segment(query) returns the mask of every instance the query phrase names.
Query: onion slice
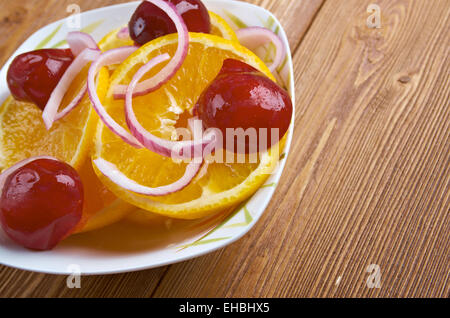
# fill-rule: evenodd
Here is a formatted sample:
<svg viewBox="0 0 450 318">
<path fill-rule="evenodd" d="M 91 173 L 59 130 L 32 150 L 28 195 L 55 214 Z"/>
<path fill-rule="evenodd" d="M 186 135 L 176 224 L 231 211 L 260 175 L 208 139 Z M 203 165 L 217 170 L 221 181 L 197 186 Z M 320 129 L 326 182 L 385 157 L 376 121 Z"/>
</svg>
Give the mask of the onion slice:
<svg viewBox="0 0 450 318">
<path fill-rule="evenodd" d="M 150 196 L 161 196 L 170 194 L 181 190 L 191 183 L 191 182 L 196 176 L 198 174 L 203 163 L 203 158 L 194 158 L 186 167 L 184 175 L 179 179 L 173 183 L 168 185 L 153 188 L 142 185 L 129 178 L 120 171 L 117 166 L 107 161 L 100 157 L 92 161 L 100 172 L 117 185 L 125 189 L 135 193 Z M 197 118 L 191 118 L 188 122 L 189 129 L 193 132 L 195 127 L 194 122 Z M 161 56 L 153 63 L 156 65 L 158 61 L 164 60 L 165 56 Z M 199 137 L 195 133 L 193 137 Z"/>
<path fill-rule="evenodd" d="M 86 48 L 88 48 L 96 50 L 100 50 L 97 44 L 93 38 L 88 34 L 83 32 L 75 31 L 73 32 L 69 32 L 66 39 L 68 43 L 73 55 L 76 56 L 80 55 Z M 79 92 L 64 110 L 60 112 L 55 115 L 54 121 L 60 120 L 72 111 L 75 107 L 79 105 L 85 95 L 87 91 L 87 85 L 85 84 L 80 90 Z"/>
<path fill-rule="evenodd" d="M 170 57 L 167 53 L 158 56 L 152 59 L 139 69 L 133 77 L 126 92 L 125 101 L 125 115 L 127 124 L 134 137 L 146 148 L 162 156 L 186 159 L 201 157 L 203 157 L 203 149 L 209 144 L 215 140 L 215 134 L 209 134 L 201 138 L 195 140 L 177 141 L 172 141 L 160 138 L 152 134 L 143 127 L 138 121 L 134 112 L 132 102 L 134 90 L 138 84 L 139 80 L 149 71 L 158 64 L 170 58 Z"/>
<path fill-rule="evenodd" d="M 165 12 L 174 23 L 178 34 L 178 44 L 177 49 L 172 59 L 154 76 L 139 83 L 136 88 L 133 96 L 141 96 L 156 90 L 166 83 L 179 69 L 183 63 L 187 55 L 189 46 L 189 35 L 187 27 L 183 19 L 173 4 L 162 0 L 147 0 Z M 114 88 L 114 98 L 124 98 L 127 90 L 127 85 L 116 85 Z"/>
<path fill-rule="evenodd" d="M 102 67 L 123 62 L 127 58 L 139 48 L 131 45 L 127 47 L 122 47 L 110 50 L 105 52 L 95 61 L 91 65 L 88 73 L 87 86 L 89 97 L 94 108 L 100 118 L 106 126 L 123 140 L 134 147 L 139 148 L 143 148 L 139 141 L 109 115 L 100 101 L 96 91 L 95 79 L 98 72 Z"/>
<path fill-rule="evenodd" d="M 78 56 L 83 50 L 87 48 L 100 50 L 96 42 L 92 37 L 92 36 L 86 33 L 78 31 L 72 31 L 74 32 L 69 32 L 66 38 L 67 41 L 72 52 L 74 56 Z"/>
<path fill-rule="evenodd" d="M 55 88 L 51 94 L 49 99 L 45 107 L 42 115 L 44 123 L 48 131 L 52 126 L 54 121 L 57 116 L 57 112 L 63 98 L 70 86 L 73 81 L 87 63 L 96 59 L 100 56 L 101 52 L 99 50 L 95 49 L 86 48 L 78 55 L 66 70 Z M 73 109 L 73 104 L 77 105 L 78 103 L 76 101 L 68 105 Z M 75 101 L 78 97 L 78 102 L 81 100 L 79 94 L 75 99 Z"/>
<path fill-rule="evenodd" d="M 241 29 L 235 32 L 238 38 L 240 43 L 251 50 L 253 50 L 260 46 L 264 45 L 271 42 L 275 45 L 276 49 L 276 54 L 273 60 L 273 64 L 269 66 L 269 69 L 273 74 L 282 63 L 286 53 L 286 49 L 280 37 L 270 30 L 266 28 L 260 27 L 255 26 Z"/>
<path fill-rule="evenodd" d="M 67 115 L 75 108 L 80 104 L 87 91 L 87 84 L 84 84 L 77 95 L 74 98 L 62 111 L 57 113 L 55 117 L 54 121 L 57 121 L 63 118 Z"/>
<path fill-rule="evenodd" d="M 128 26 L 126 27 L 124 27 L 119 30 L 117 34 L 116 33 L 117 38 L 122 39 L 126 39 L 130 37 Z"/>
<path fill-rule="evenodd" d="M 93 162 L 102 174 L 120 187 L 138 194 L 150 196 L 161 196 L 170 194 L 181 190 L 187 186 L 197 174 L 201 166 L 201 163 L 196 163 L 194 160 L 189 163 L 186 168 L 185 173 L 182 177 L 173 183 L 168 185 L 153 188 L 141 185 L 126 176 L 120 171 L 118 170 L 117 166 L 101 158 L 96 158 Z"/>
</svg>

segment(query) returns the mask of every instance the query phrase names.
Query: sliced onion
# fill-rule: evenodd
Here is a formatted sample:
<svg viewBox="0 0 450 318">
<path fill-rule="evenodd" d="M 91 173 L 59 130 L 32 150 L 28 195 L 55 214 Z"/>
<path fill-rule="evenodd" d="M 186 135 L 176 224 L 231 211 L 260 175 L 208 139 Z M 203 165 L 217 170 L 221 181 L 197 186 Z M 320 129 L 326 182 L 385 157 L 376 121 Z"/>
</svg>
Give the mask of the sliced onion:
<svg viewBox="0 0 450 318">
<path fill-rule="evenodd" d="M 0 196 L 1 196 L 3 189 L 5 183 L 8 176 L 15 172 L 18 169 L 36 160 L 43 159 L 48 159 L 57 161 L 59 160 L 55 158 L 50 156 L 38 156 L 29 158 L 23 160 L 4 170 L 0 175 Z"/>
<path fill-rule="evenodd" d="M 116 36 L 118 37 L 116 38 L 122 39 L 126 39 L 130 37 L 128 26 L 127 27 L 123 27 L 123 28 L 119 30 Z"/>
<path fill-rule="evenodd" d="M 72 52 L 74 56 L 78 56 L 83 50 L 87 48 L 100 50 L 96 42 L 92 37 L 92 36 L 86 33 L 77 31 L 72 31 L 74 32 L 69 32 L 66 38 L 67 41 Z"/>
<path fill-rule="evenodd" d="M 95 50 L 99 50 L 97 44 L 93 38 L 89 34 L 82 32 L 75 31 L 73 32 L 69 32 L 66 39 L 72 52 L 75 56 L 79 55 L 87 48 Z M 54 118 L 54 121 L 60 120 L 72 111 L 76 107 L 80 104 L 87 91 L 87 85 L 85 84 L 80 90 L 79 92 L 64 110 L 56 114 Z"/>
<path fill-rule="evenodd" d="M 181 190 L 187 186 L 195 177 L 198 174 L 203 163 L 203 158 L 194 158 L 186 167 L 184 175 L 174 183 L 159 187 L 153 188 L 141 185 L 124 175 L 117 167 L 117 166 L 107 161 L 102 158 L 98 158 L 93 161 L 101 173 L 117 185 L 123 188 L 136 193 L 149 196 L 161 196 L 170 194 Z M 194 120 L 197 118 L 191 118 L 188 122 L 189 129 L 193 132 L 194 130 Z M 156 65 L 167 57 L 161 54 L 153 63 Z M 199 137 L 194 134 L 193 133 L 194 137 Z"/>
<path fill-rule="evenodd" d="M 141 96 L 156 90 L 166 83 L 179 69 L 183 63 L 187 55 L 189 46 L 189 34 L 185 22 L 179 13 L 178 13 L 176 8 L 172 3 L 161 0 L 147 0 L 164 11 L 175 24 L 178 35 L 178 47 L 173 57 L 161 71 L 154 76 L 139 83 L 136 88 L 133 96 Z M 114 89 L 114 98 L 124 98 L 127 90 L 127 85 L 117 85 Z"/>
<path fill-rule="evenodd" d="M 250 49 L 253 50 L 260 46 L 264 45 L 271 42 L 275 45 L 276 49 L 276 54 L 273 60 L 273 64 L 269 66 L 269 69 L 273 74 L 283 61 L 286 53 L 286 49 L 280 37 L 278 36 L 272 31 L 266 28 L 260 27 L 255 26 L 241 29 L 235 32 L 241 44 Z"/>
<path fill-rule="evenodd" d="M 113 182 L 122 188 L 140 194 L 150 196 L 161 196 L 170 194 L 181 190 L 187 186 L 197 174 L 201 166 L 201 163 L 196 163 L 195 161 L 191 161 L 187 166 L 184 175 L 174 183 L 167 185 L 153 188 L 141 185 L 124 175 L 117 167 L 117 166 L 107 161 L 102 158 L 98 158 L 93 161 L 101 173 L 111 180 Z"/>
<path fill-rule="evenodd" d="M 146 148 L 154 152 L 163 156 L 181 158 L 186 159 L 191 158 L 202 157 L 203 148 L 214 141 L 215 134 L 212 134 L 198 140 L 176 141 L 172 141 L 160 138 L 152 134 L 143 127 L 138 121 L 134 112 L 132 102 L 134 90 L 138 84 L 139 80 L 149 71 L 158 64 L 170 58 L 170 57 L 167 53 L 158 56 L 152 59 L 138 70 L 131 81 L 126 92 L 125 101 L 125 115 L 127 124 L 134 137 Z"/>
<path fill-rule="evenodd" d="M 101 103 L 96 91 L 95 79 L 98 72 L 102 67 L 123 62 L 127 58 L 139 48 L 131 45 L 127 47 L 121 47 L 104 52 L 98 59 L 91 64 L 88 74 L 87 85 L 89 97 L 94 108 L 100 118 L 106 126 L 123 140 L 129 144 L 137 148 L 142 148 L 142 146 L 137 139 L 111 117 Z"/>
<path fill-rule="evenodd" d="M 100 56 L 101 52 L 99 50 L 95 49 L 86 48 L 77 56 L 67 69 L 63 75 L 55 88 L 51 94 L 49 99 L 46 105 L 42 115 L 46 128 L 49 130 L 53 124 L 57 115 L 57 112 L 63 98 L 70 86 L 73 81 L 87 63 L 96 59 Z M 73 103 L 78 104 L 76 101 L 70 103 L 71 109 L 73 109 Z M 79 98 L 79 94 L 75 99 Z"/>
<path fill-rule="evenodd" d="M 55 117 L 54 121 L 57 121 L 63 118 L 67 115 L 75 108 L 80 104 L 87 91 L 87 84 L 84 84 L 77 95 L 74 98 L 62 111 L 57 113 Z"/>
</svg>

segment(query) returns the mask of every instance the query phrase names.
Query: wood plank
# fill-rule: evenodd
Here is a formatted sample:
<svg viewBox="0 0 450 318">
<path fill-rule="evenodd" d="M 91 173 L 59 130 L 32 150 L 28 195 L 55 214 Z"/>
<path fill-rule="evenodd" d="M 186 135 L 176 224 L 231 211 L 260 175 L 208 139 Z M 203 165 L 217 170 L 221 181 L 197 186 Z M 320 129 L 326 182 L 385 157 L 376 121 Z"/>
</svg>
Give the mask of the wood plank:
<svg viewBox="0 0 450 318">
<path fill-rule="evenodd" d="M 81 289 L 75 288 L 71 289 L 67 287 L 67 276 L 59 275 L 49 275 L 31 272 L 0 266 L 0 297 L 147 297 L 151 295 L 168 267 L 163 267 L 150 270 L 124 274 L 92 276 L 86 276 L 81 278 Z"/>
<path fill-rule="evenodd" d="M 294 52 L 301 41 L 323 3 L 324 3 L 324 0 L 294 0 L 296 1 L 288 0 L 257 0 L 253 1 L 246 1 L 258 5 L 272 12 L 281 22 L 286 32 L 292 52 Z"/>
<path fill-rule="evenodd" d="M 220 297 L 351 297 L 379 296 L 402 297 L 448 297 L 449 240 L 450 126 L 450 67 L 448 55 L 450 6 L 448 1 L 377 0 L 382 12 L 382 29 L 370 29 L 366 26 L 367 8 L 372 0 L 354 0 L 346 1 L 328 0 L 323 6 L 294 56 L 297 102 L 296 123 L 292 148 L 282 180 L 265 214 L 252 231 L 239 241 L 221 251 L 170 267 L 157 289 L 154 296 L 199 297 L 213 296 Z M 365 272 L 370 264 L 380 265 L 381 288 L 368 288 L 367 282 L 370 273 Z"/>
<path fill-rule="evenodd" d="M 134 273 L 104 276 L 91 276 L 82 278 L 82 286 L 80 290 L 66 288 L 66 276 L 56 276 L 33 273 L 5 267 L 0 265 L 0 297 L 102 297 L 113 297 L 117 296 L 126 297 L 149 297 L 169 267 L 165 267 Z M 0 64 L 4 63 L 23 41 L 38 29 L 52 22 L 67 16 L 66 9 L 67 5 L 75 2 L 71 0 L 52 0 L 44 1 L 36 0 L 18 1 L 0 0 L 0 31 L 10 35 L 7 39 L 3 38 L 0 41 Z M 297 47 L 324 0 L 293 1 L 289 0 L 251 0 L 246 2 L 259 4 L 274 13 L 281 22 L 287 32 L 292 49 Z M 83 11 L 108 5 L 125 2 L 121 0 L 99 0 L 95 1 L 83 0 L 77 0 L 76 3 L 80 5 Z M 298 16 L 302 17 L 302 21 L 297 21 Z"/>
</svg>

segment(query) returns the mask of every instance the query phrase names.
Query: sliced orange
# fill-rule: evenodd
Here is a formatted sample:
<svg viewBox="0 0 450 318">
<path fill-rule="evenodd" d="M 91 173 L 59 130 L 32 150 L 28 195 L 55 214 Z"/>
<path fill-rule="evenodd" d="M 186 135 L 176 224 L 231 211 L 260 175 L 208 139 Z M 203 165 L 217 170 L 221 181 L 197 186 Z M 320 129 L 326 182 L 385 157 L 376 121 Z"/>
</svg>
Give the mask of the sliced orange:
<svg viewBox="0 0 450 318">
<path fill-rule="evenodd" d="M 73 233 L 77 233 L 90 231 L 110 225 L 120 220 L 125 216 L 137 208 L 132 205 L 127 203 L 117 198 L 113 193 L 108 190 L 98 178 L 93 170 L 90 160 L 87 160 L 79 171 L 80 176 L 82 180 L 84 188 L 84 202 L 82 219 Z"/>
<path fill-rule="evenodd" d="M 239 44 L 216 36 L 197 33 L 190 33 L 189 53 L 181 68 L 169 82 L 156 91 L 133 100 L 134 108 L 137 118 L 146 129 L 163 138 L 170 139 L 175 136 L 175 127 L 185 121 L 191 114 L 192 109 L 200 94 L 215 77 L 221 68 L 224 59 L 231 58 L 242 60 L 260 70 L 274 80 L 267 67 L 255 54 Z M 120 198 L 145 210 L 176 218 L 192 219 L 202 217 L 228 208 L 244 200 L 254 193 L 267 178 L 278 159 L 278 151 L 270 151 L 263 154 L 260 161 L 250 164 L 229 164 L 213 163 L 203 167 L 203 172 L 184 189 L 178 192 L 161 197 L 150 197 L 136 194 L 119 187 L 96 170 L 97 174 L 104 184 Z M 124 142 L 99 121 L 95 141 L 95 151 L 93 158 L 101 157 L 116 165 L 123 173 L 140 184 L 153 187 L 169 184 L 180 178 L 184 174 L 186 163 L 175 163 L 171 158 L 163 157 L 146 149 L 135 149 Z M 118 67 L 111 78 L 111 83 L 104 103 L 108 112 L 117 122 L 126 127 L 124 116 L 124 100 L 115 100 L 112 95 L 114 84 L 128 84 L 136 70 L 155 55 L 168 52 L 172 57 L 177 47 L 177 34 L 172 34 L 159 38 L 143 46 Z M 146 75 L 150 76 L 160 69 L 162 65 Z"/>
<path fill-rule="evenodd" d="M 98 117 L 92 107 L 87 94 L 78 106 L 64 118 L 55 122 L 49 131 L 45 128 L 42 117 L 42 111 L 32 103 L 20 102 L 11 97 L 7 98 L 0 110 L 0 169 L 4 169 L 19 161 L 33 156 L 44 155 L 53 156 L 72 165 L 76 169 L 80 168 L 89 154 Z M 62 102 L 62 108 L 75 96 L 85 81 L 87 74 L 87 67 L 77 77 Z M 108 87 L 109 77 L 107 70 L 101 70 L 98 88 L 99 96 L 104 96 Z"/>
<path fill-rule="evenodd" d="M 129 37 L 125 38 L 122 39 L 117 37 L 117 33 L 123 28 L 121 27 L 116 29 L 115 29 L 110 32 L 102 38 L 98 44 L 99 48 L 103 51 L 105 51 L 116 48 L 126 46 L 130 46 L 134 45 L 134 42 Z"/>
<path fill-rule="evenodd" d="M 214 12 L 209 11 L 210 18 L 211 22 L 211 34 L 219 36 L 224 38 L 225 39 L 234 41 L 239 42 L 239 41 L 236 34 L 229 24 L 219 15 L 214 13 Z"/>
</svg>

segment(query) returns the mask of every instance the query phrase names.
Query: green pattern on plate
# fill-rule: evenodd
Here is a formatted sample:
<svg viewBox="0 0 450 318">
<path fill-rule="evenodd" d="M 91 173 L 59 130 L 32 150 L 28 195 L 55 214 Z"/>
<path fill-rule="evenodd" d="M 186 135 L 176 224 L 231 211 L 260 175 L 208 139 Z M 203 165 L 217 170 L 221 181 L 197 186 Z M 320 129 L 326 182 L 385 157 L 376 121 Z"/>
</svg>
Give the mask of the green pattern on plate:
<svg viewBox="0 0 450 318">
<path fill-rule="evenodd" d="M 223 237 L 211 239 L 205 240 L 199 240 L 189 244 L 182 246 L 182 249 L 192 246 L 202 245 L 211 243 L 224 240 L 231 238 L 231 236 L 227 236 L 229 237 Z"/>
<path fill-rule="evenodd" d="M 253 218 L 250 213 L 246 206 L 243 207 L 244 211 L 245 221 L 243 222 L 233 224 L 224 226 L 224 228 L 233 228 L 246 226 L 250 224 L 253 220 Z"/>
<path fill-rule="evenodd" d="M 59 25 L 45 38 L 35 47 L 36 50 L 44 48 L 54 37 L 59 31 L 61 29 L 62 25 L 62 23 Z"/>
<path fill-rule="evenodd" d="M 278 184 L 274 182 L 275 183 L 266 184 L 262 186 L 261 187 L 261 188 L 265 188 L 274 187 Z"/>
<path fill-rule="evenodd" d="M 249 26 L 245 23 L 239 18 L 230 12 L 226 10 L 223 10 L 224 12 L 227 16 L 239 29 L 246 28 Z"/>
<path fill-rule="evenodd" d="M 89 33 L 89 34 L 95 31 L 104 21 L 105 20 L 98 20 L 100 21 L 96 21 L 81 29 L 80 31 L 85 33 Z M 68 42 L 64 39 L 53 45 L 52 48 L 57 48 L 62 46 L 66 44 Z"/>
<path fill-rule="evenodd" d="M 218 225 L 203 236 L 195 241 L 191 243 L 181 246 L 179 250 L 177 251 L 180 251 L 188 247 L 198 245 L 200 241 L 201 243 L 200 244 L 205 244 L 214 242 L 216 241 L 211 241 L 210 239 L 206 240 L 205 239 L 215 232 L 221 228 L 229 227 L 225 225 L 233 218 L 233 217 L 239 213 L 242 209 L 247 210 L 248 215 L 245 215 L 246 219 L 246 222 L 250 218 L 252 219 L 248 222 L 250 223 L 253 219 L 251 215 L 246 207 L 246 205 L 249 199 L 242 203 L 228 216 Z"/>
</svg>

